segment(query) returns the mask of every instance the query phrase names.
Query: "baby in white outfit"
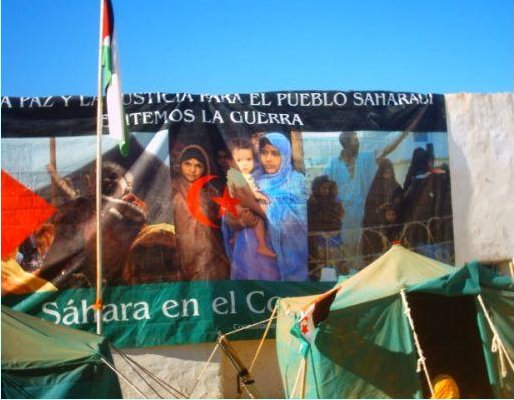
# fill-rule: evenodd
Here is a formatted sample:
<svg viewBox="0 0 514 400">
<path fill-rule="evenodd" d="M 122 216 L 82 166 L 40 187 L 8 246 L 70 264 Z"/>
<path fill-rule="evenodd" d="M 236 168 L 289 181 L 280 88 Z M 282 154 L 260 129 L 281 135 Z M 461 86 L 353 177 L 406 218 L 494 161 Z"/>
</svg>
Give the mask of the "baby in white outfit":
<svg viewBox="0 0 514 400">
<path fill-rule="evenodd" d="M 248 187 L 251 191 L 257 201 L 260 203 L 268 204 L 269 200 L 260 190 L 251 173 L 255 167 L 255 163 L 253 149 L 252 145 L 250 141 L 242 138 L 232 140 L 228 145 L 232 155 L 231 167 L 227 173 L 227 185 L 231 195 L 234 196 L 235 188 L 243 188 Z M 260 254 L 269 257 L 276 257 L 276 253 L 267 246 L 266 239 L 266 231 L 265 222 L 263 218 L 259 216 L 258 223 L 254 228 L 258 244 L 257 251 Z"/>
</svg>

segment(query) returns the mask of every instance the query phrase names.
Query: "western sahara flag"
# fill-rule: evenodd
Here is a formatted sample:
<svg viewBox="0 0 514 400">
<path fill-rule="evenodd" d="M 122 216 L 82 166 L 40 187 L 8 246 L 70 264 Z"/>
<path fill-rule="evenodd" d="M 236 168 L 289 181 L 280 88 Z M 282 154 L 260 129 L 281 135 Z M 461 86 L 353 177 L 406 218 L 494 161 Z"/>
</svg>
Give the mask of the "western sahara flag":
<svg viewBox="0 0 514 400">
<path fill-rule="evenodd" d="M 119 71 L 117 49 L 114 34 L 114 19 L 111 2 L 110 0 L 103 0 L 102 29 L 102 63 L 102 87 L 105 92 L 106 96 L 109 130 L 109 135 L 118 141 L 121 154 L 127 157 L 129 146 L 129 138 L 128 129 L 125 123 Z"/>
<path fill-rule="evenodd" d="M 334 300 L 336 295 L 340 288 L 337 285 L 336 287 L 320 295 L 303 307 L 298 318 L 291 331 L 293 335 L 300 339 L 302 356 L 306 357 L 311 344 L 314 338 L 314 333 L 318 324 L 326 319 L 329 313 L 331 304 Z"/>
</svg>

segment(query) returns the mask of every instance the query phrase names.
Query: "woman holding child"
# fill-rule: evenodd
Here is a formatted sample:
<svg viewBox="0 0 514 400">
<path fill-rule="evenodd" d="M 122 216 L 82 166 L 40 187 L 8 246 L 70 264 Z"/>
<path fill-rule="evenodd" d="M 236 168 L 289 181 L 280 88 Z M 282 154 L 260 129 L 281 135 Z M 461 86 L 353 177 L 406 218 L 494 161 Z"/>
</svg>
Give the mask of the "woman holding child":
<svg viewBox="0 0 514 400">
<path fill-rule="evenodd" d="M 308 281 L 307 260 L 307 225 L 305 177 L 293 169 L 291 145 L 288 139 L 281 133 L 268 133 L 261 138 L 259 145 L 259 157 L 260 171 L 254 172 L 255 186 L 254 191 L 248 187 L 234 186 L 234 194 L 240 201 L 242 208 L 238 219 L 226 215 L 224 222 L 225 247 L 232 261 L 231 279 Z M 254 229 L 260 218 L 264 219 L 266 244 L 264 250 L 257 237 L 259 229 Z M 265 197 L 266 201 L 259 201 L 254 193 L 256 189 Z"/>
</svg>

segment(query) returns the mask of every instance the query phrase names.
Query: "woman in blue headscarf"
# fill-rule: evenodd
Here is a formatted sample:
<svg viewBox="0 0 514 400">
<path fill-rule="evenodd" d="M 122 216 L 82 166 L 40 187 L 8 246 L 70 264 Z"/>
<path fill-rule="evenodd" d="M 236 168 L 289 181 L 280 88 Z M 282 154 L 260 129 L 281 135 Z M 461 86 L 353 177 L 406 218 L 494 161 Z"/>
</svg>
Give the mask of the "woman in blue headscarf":
<svg viewBox="0 0 514 400">
<path fill-rule="evenodd" d="M 227 251 L 231 256 L 232 266 L 231 279 L 241 279 L 303 281 L 308 280 L 307 259 L 308 255 L 307 236 L 307 222 L 305 180 L 305 176 L 294 170 L 291 162 L 292 158 L 291 143 L 282 133 L 268 133 L 261 138 L 259 146 L 259 160 L 261 169 L 255 178 L 260 190 L 269 200 L 269 204 L 263 205 L 258 203 L 248 191 L 238 191 L 236 195 L 240 200 L 242 205 L 261 215 L 265 218 L 268 244 L 276 254 L 276 257 L 267 257 L 256 252 L 257 242 L 253 229 L 243 229 L 239 231 L 232 247 L 230 240 L 232 229 L 239 227 L 228 218 L 225 225 L 225 243 Z"/>
</svg>

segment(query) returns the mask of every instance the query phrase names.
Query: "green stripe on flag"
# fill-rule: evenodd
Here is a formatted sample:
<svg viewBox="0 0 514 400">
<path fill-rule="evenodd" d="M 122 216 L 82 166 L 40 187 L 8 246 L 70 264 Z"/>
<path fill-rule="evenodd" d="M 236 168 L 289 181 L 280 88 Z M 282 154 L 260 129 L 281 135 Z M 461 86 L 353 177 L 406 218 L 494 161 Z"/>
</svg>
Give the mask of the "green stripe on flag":
<svg viewBox="0 0 514 400">
<path fill-rule="evenodd" d="M 102 49 L 102 87 L 104 92 L 109 84 L 110 84 L 112 76 L 112 58 L 111 47 L 104 45 Z"/>
</svg>

